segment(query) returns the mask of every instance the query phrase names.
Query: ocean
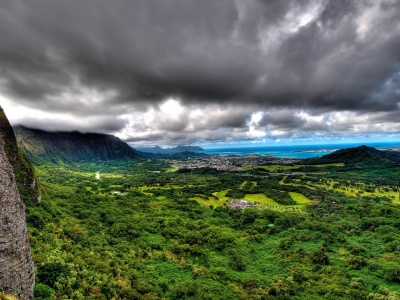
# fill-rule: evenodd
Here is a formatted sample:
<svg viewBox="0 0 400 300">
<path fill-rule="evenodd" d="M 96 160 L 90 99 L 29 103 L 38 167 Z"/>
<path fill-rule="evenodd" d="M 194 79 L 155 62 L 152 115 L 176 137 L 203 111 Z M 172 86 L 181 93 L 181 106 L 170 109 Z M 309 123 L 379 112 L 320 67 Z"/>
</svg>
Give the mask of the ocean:
<svg viewBox="0 0 400 300">
<path fill-rule="evenodd" d="M 385 142 L 363 143 L 330 144 L 316 145 L 293 145 L 275 146 L 253 147 L 218 148 L 205 149 L 204 153 L 211 155 L 219 155 L 223 156 L 236 155 L 240 155 L 240 156 L 253 154 L 264 155 L 270 155 L 281 158 L 289 158 L 302 159 L 318 157 L 328 154 L 340 149 L 356 147 L 364 145 L 380 149 L 385 149 L 400 148 L 400 141 L 398 142 Z"/>
</svg>

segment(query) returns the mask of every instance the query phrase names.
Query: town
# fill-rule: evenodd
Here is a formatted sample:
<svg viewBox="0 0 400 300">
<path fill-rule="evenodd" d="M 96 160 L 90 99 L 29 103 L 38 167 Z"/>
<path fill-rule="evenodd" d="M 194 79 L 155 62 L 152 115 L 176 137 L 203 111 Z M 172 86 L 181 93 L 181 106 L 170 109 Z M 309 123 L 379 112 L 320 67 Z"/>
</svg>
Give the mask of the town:
<svg viewBox="0 0 400 300">
<path fill-rule="evenodd" d="M 186 159 L 182 159 L 174 163 L 172 167 L 179 169 L 213 168 L 218 170 L 225 171 L 247 171 L 249 167 L 254 167 L 271 164 L 290 164 L 300 161 L 297 159 L 283 158 L 279 158 L 268 155 L 263 156 L 254 154 L 250 155 L 244 156 L 218 156 L 216 155 L 212 156 L 190 157 Z"/>
</svg>

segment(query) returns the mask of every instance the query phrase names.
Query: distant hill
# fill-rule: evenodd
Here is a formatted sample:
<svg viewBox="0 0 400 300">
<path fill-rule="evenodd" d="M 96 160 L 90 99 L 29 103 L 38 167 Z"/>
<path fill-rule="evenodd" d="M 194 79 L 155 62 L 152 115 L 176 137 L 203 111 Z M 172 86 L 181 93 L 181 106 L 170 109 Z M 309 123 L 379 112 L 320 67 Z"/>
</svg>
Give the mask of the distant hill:
<svg viewBox="0 0 400 300">
<path fill-rule="evenodd" d="M 169 154 L 163 154 L 146 152 L 136 151 L 142 156 L 152 159 L 184 159 L 190 157 L 201 157 L 208 156 L 210 155 L 200 152 L 191 152 L 187 151 Z"/>
<path fill-rule="evenodd" d="M 72 132 L 49 132 L 41 130 L 27 128 L 22 126 L 18 126 L 14 128 L 18 143 L 31 161 L 38 162 L 44 160 L 56 163 L 61 161 L 67 163 L 83 161 L 113 160 L 128 159 L 137 159 L 142 158 L 135 150 L 115 136 L 105 134 Z"/>
<path fill-rule="evenodd" d="M 158 146 L 152 147 L 140 147 L 134 148 L 137 150 L 141 152 L 143 152 L 155 154 L 175 154 L 179 153 L 190 152 L 195 153 L 204 152 L 204 149 L 200 147 L 196 146 L 188 146 L 180 145 L 176 147 L 166 148 L 162 148 Z"/>
<path fill-rule="evenodd" d="M 316 163 L 336 163 L 340 162 L 349 164 L 350 163 L 375 163 L 391 162 L 400 163 L 400 153 L 395 151 L 385 150 L 379 150 L 375 148 L 363 145 L 358 147 L 353 148 L 349 148 L 338 150 L 330 154 L 325 155 L 319 158 L 308 159 L 307 162 L 315 164 Z"/>
</svg>

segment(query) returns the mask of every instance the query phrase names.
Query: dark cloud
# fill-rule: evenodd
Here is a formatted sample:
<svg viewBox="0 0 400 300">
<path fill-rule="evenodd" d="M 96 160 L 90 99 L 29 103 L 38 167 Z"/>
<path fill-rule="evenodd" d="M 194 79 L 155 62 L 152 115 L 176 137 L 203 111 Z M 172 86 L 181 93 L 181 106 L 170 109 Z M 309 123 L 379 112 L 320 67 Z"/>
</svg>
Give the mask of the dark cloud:
<svg viewBox="0 0 400 300">
<path fill-rule="evenodd" d="M 166 138 L 174 140 L 191 138 L 188 134 L 198 131 L 214 140 L 212 132 L 221 128 L 224 133 L 246 130 L 253 112 L 274 110 L 276 115 L 266 114 L 257 126 L 265 130 L 277 128 L 291 132 L 297 130 L 331 130 L 326 122 L 306 121 L 295 114 L 294 110 L 318 111 L 321 115 L 332 111 L 373 112 L 399 112 L 400 94 L 400 29 L 398 19 L 400 12 L 400 2 L 388 0 L 375 1 L 315 0 L 262 1 L 208 0 L 197 1 L 177 0 L 56 1 L 52 0 L 3 0 L 0 9 L 0 94 L 26 107 L 52 113 L 67 113 L 76 119 L 88 117 L 98 120 L 85 125 L 81 121 L 73 122 L 78 129 L 93 130 L 98 124 L 104 130 L 116 132 L 125 126 L 134 130 L 148 130 L 147 134 L 128 138 L 145 140 L 158 137 L 160 132 L 172 132 Z M 103 121 L 131 114 L 146 113 L 153 110 L 158 117 L 152 125 L 127 120 Z M 185 110 L 173 117 L 156 111 L 169 98 L 178 99 Z M 189 110 L 199 107 L 208 113 L 202 120 L 189 115 Z M 33 119 L 29 122 L 45 127 L 40 121 Z"/>
<path fill-rule="evenodd" d="M 273 112 L 266 114 L 260 122 L 259 125 L 262 126 L 267 126 L 269 125 L 276 126 L 283 129 L 291 129 L 298 128 L 302 126 L 303 126 L 306 121 L 298 116 L 293 114 L 293 112 L 289 111 L 276 111 L 278 112 Z"/>
<path fill-rule="evenodd" d="M 59 120 L 55 119 L 51 120 L 45 120 L 38 118 L 31 118 L 24 120 L 23 125 L 31 128 L 35 128 L 50 131 L 68 131 L 93 132 L 97 133 L 112 132 L 117 132 L 123 129 L 127 125 L 125 120 L 111 116 L 97 116 L 93 118 L 79 119 L 75 121 L 67 120 Z"/>
</svg>

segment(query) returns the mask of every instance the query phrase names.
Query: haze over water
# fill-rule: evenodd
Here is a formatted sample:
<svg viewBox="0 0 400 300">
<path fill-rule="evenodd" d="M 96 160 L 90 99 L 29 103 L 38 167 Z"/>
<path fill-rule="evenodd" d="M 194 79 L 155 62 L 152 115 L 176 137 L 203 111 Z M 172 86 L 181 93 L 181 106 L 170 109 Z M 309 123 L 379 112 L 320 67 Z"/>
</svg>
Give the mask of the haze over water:
<svg viewBox="0 0 400 300">
<path fill-rule="evenodd" d="M 252 154 L 263 155 L 270 155 L 281 158 L 283 157 L 301 159 L 312 158 L 322 156 L 333 152 L 340 149 L 356 147 L 364 145 L 380 149 L 385 149 L 400 148 L 400 142 L 377 142 L 373 143 L 361 143 L 331 144 L 309 145 L 289 145 L 275 146 L 253 147 L 243 147 L 221 148 L 205 149 L 205 153 L 211 155 L 220 155 L 224 156 L 233 155 L 248 155 Z"/>
</svg>

